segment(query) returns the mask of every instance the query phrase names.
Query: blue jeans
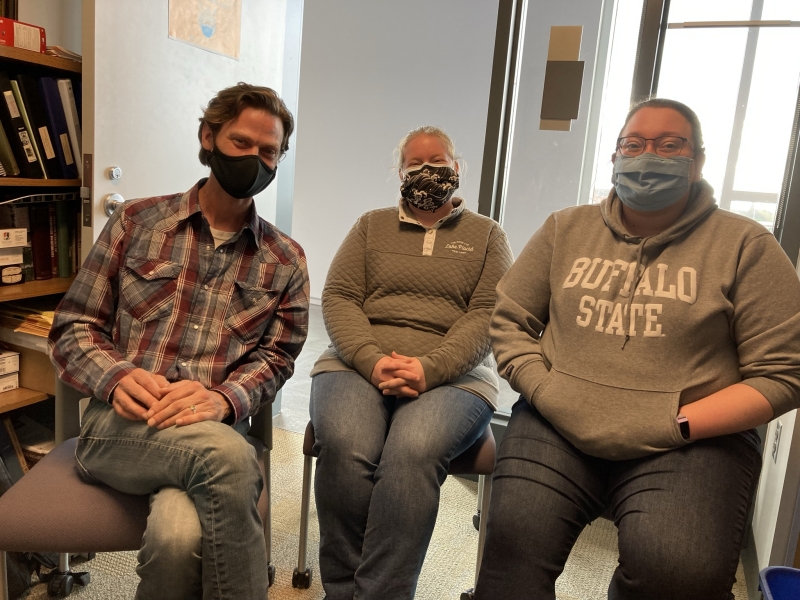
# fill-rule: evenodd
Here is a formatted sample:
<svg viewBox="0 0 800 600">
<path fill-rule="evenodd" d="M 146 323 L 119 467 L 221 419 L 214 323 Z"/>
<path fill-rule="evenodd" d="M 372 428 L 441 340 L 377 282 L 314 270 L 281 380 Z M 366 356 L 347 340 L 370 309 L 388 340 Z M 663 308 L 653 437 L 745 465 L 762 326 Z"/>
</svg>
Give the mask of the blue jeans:
<svg viewBox="0 0 800 600">
<path fill-rule="evenodd" d="M 93 398 L 83 416 L 76 458 L 83 477 L 89 481 L 99 481 L 128 494 L 151 494 L 151 509 L 138 569 L 143 578 L 136 598 L 162 600 L 197 596 L 199 589 L 196 578 L 200 574 L 203 599 L 266 599 L 268 586 L 266 550 L 262 523 L 256 504 L 264 484 L 254 449 L 238 431 L 224 424 L 208 421 L 160 430 L 149 427 L 142 421 L 131 421 L 117 415 L 110 406 Z M 197 544 L 197 532 L 201 532 L 202 542 Z M 199 550 L 201 565 L 196 564 Z"/>
<path fill-rule="evenodd" d="M 310 405 L 311 419 L 315 428 L 317 460 L 315 490 L 320 529 L 320 576 L 328 600 L 389 600 L 412 599 L 436 519 L 441 485 L 445 480 L 450 461 L 469 447 L 481 434 L 491 419 L 492 411 L 489 405 L 475 394 L 450 386 L 442 386 L 421 394 L 418 399 L 400 399 L 384 395 L 358 373 L 350 372 L 321 373 L 313 378 Z"/>
<path fill-rule="evenodd" d="M 757 486 L 761 463 L 758 438 L 754 431 L 701 440 L 671 451 L 626 461 L 602 460 L 579 452 L 534 409 L 523 398 L 515 404 L 505 437 L 499 449 L 488 516 L 486 545 L 476 591 L 476 600 L 555 599 L 554 585 L 582 528 L 608 510 L 619 531 L 619 563 L 610 583 L 608 597 L 613 600 L 730 600 L 749 510 Z"/>
</svg>

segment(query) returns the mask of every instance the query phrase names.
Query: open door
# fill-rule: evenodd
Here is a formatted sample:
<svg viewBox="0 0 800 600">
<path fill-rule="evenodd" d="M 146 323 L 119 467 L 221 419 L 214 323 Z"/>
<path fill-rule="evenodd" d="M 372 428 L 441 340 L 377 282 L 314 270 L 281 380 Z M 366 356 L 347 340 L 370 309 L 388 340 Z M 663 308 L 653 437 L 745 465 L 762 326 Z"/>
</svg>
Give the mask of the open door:
<svg viewBox="0 0 800 600">
<path fill-rule="evenodd" d="M 90 188 L 90 197 L 85 200 L 82 244 L 84 257 L 108 219 L 103 209 L 103 197 L 118 193 L 124 200 L 185 191 L 209 171 L 198 162 L 198 119 L 208 101 L 218 90 L 241 81 L 269 86 L 281 93 L 287 0 L 263 0 L 248 2 L 242 0 L 181 2 L 195 7 L 198 31 L 205 26 L 208 33 L 208 19 L 214 10 L 231 10 L 241 5 L 241 30 L 238 60 L 169 38 L 169 5 L 176 1 L 152 0 L 121 2 L 114 0 L 83 0 L 83 119 L 84 187 Z M 274 222 L 277 185 L 272 185 L 256 199 L 259 215 Z M 120 167 L 121 177 L 115 180 L 108 176 L 111 167 Z"/>
</svg>

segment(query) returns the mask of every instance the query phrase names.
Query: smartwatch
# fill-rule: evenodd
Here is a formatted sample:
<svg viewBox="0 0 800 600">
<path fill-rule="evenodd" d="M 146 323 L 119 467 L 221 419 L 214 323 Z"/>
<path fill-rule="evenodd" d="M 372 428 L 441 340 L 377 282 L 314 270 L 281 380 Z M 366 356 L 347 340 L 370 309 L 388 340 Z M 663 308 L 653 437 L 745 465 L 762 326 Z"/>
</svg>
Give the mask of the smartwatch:
<svg viewBox="0 0 800 600">
<path fill-rule="evenodd" d="M 689 440 L 690 436 L 690 427 L 688 419 L 682 414 L 678 414 L 676 418 L 677 423 L 678 423 L 681 435 L 685 440 Z"/>
</svg>

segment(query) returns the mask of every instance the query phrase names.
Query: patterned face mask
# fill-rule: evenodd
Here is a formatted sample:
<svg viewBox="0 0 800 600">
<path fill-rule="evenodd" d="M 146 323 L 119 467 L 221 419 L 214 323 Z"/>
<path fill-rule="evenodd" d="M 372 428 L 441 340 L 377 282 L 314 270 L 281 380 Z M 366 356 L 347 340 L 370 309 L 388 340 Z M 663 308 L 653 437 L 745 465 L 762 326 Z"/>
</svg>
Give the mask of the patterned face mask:
<svg viewBox="0 0 800 600">
<path fill-rule="evenodd" d="M 447 165 L 433 165 L 426 163 L 405 171 L 404 177 L 400 190 L 401 196 L 411 205 L 421 210 L 433 212 L 448 202 L 459 185 L 459 176 L 453 168 Z"/>
</svg>

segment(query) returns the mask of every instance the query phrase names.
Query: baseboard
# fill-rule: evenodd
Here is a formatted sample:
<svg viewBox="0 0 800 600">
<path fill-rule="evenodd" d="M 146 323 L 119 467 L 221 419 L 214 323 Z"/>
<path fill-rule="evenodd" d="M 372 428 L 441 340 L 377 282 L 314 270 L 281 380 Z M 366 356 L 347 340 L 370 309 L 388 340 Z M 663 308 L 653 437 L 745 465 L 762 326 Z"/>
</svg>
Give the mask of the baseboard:
<svg viewBox="0 0 800 600">
<path fill-rule="evenodd" d="M 748 596 L 748 600 L 761 600 L 762 595 L 758 588 L 759 586 L 759 568 L 755 542 L 752 527 L 748 527 L 745 543 L 741 553 L 741 558 L 746 581 Z"/>
</svg>

